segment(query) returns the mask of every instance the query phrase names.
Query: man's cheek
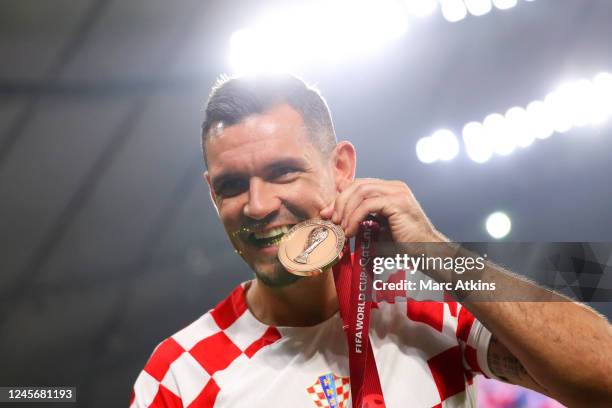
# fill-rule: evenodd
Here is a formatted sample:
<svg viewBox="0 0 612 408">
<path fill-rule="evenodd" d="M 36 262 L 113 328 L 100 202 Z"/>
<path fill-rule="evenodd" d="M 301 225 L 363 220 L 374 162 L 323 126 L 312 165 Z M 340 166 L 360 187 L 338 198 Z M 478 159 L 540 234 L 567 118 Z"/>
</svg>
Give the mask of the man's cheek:
<svg viewBox="0 0 612 408">
<path fill-rule="evenodd" d="M 328 204 L 326 201 L 324 192 L 319 188 L 314 188 L 310 188 L 296 189 L 287 194 L 284 195 L 284 201 L 301 212 L 307 218 L 317 217 L 321 209 L 322 209 Z M 334 198 L 332 197 L 330 201 Z"/>
<path fill-rule="evenodd" d="M 224 204 L 218 207 L 219 216 L 224 225 L 228 226 L 233 225 L 239 225 L 240 220 L 242 211 L 239 205 L 235 203 L 226 201 Z"/>
</svg>

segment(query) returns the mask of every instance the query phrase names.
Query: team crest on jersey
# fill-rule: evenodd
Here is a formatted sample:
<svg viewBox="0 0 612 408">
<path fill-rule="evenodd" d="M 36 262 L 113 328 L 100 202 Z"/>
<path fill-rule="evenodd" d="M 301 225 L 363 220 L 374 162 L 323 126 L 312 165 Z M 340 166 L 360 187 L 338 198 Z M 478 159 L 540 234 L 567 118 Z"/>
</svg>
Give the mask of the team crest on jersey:
<svg viewBox="0 0 612 408">
<path fill-rule="evenodd" d="M 318 378 L 314 384 L 306 389 L 306 390 L 313 400 L 316 407 L 344 408 L 348 408 L 348 405 L 350 393 L 350 384 L 349 377 L 340 377 L 332 373 L 328 373 L 318 377 Z"/>
</svg>

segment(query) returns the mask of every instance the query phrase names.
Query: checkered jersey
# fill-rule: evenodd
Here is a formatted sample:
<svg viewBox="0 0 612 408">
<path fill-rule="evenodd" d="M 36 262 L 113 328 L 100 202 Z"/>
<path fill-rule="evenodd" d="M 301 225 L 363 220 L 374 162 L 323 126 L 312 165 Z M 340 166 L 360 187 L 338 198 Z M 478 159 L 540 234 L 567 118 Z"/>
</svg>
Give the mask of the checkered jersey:
<svg viewBox="0 0 612 408">
<path fill-rule="evenodd" d="M 272 327 L 259 322 L 246 307 L 244 283 L 213 309 L 157 346 L 135 382 L 130 404 L 131 408 L 160 407 L 273 407 L 311 408 L 320 406 L 350 407 L 350 392 L 347 342 L 338 313 L 318 325 L 309 327 Z M 486 355 L 491 333 L 457 302 L 410 301 L 399 303 L 375 303 L 371 315 L 370 337 L 387 407 L 467 407 L 476 405 L 473 376 L 479 372 L 491 376 L 486 363 Z M 334 378 L 334 388 L 323 391 L 324 378 Z"/>
</svg>

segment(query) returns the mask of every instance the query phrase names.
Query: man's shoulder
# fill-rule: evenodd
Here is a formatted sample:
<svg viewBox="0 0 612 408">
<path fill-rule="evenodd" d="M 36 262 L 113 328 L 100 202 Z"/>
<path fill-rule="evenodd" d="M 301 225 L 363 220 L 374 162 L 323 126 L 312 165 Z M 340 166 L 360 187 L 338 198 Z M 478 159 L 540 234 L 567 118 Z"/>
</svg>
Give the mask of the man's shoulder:
<svg viewBox="0 0 612 408">
<path fill-rule="evenodd" d="M 244 285 L 239 285 L 223 300 L 196 320 L 190 324 L 164 340 L 156 347 L 150 358 L 145 370 L 158 368 L 160 372 L 164 372 L 179 359 L 187 363 L 203 368 L 210 375 L 219 370 L 227 368 L 233 361 L 242 356 L 250 359 L 260 349 L 277 341 L 281 336 L 277 329 L 259 322 L 249 313 L 246 303 Z"/>
<path fill-rule="evenodd" d="M 160 360 L 172 360 L 173 353 L 179 352 L 189 351 L 193 349 L 202 341 L 215 336 L 227 329 L 234 324 L 247 309 L 247 307 L 244 297 L 244 289 L 243 285 L 238 285 L 226 298 L 221 301 L 214 307 L 206 312 L 197 319 L 185 327 L 176 332 L 162 341 L 155 349 L 152 356 Z"/>
<path fill-rule="evenodd" d="M 154 406 L 158 403 L 165 406 L 171 401 L 177 406 L 186 406 L 192 403 L 206 405 L 205 401 L 214 401 L 220 389 L 212 376 L 215 372 L 225 369 L 240 356 L 241 351 L 226 332 L 230 331 L 246 310 L 243 286 L 238 286 L 225 299 L 187 326 L 165 339 L 157 345 L 135 383 L 131 406 Z"/>
</svg>

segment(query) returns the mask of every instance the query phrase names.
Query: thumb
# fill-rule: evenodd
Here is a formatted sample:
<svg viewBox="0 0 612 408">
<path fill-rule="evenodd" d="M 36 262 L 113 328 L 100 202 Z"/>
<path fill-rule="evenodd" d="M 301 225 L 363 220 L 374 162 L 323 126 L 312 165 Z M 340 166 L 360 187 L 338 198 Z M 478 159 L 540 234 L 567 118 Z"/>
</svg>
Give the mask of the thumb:
<svg viewBox="0 0 612 408">
<path fill-rule="evenodd" d="M 330 219 L 333 214 L 335 201 L 333 201 L 325 207 L 320 211 L 320 216 L 324 219 Z"/>
</svg>

